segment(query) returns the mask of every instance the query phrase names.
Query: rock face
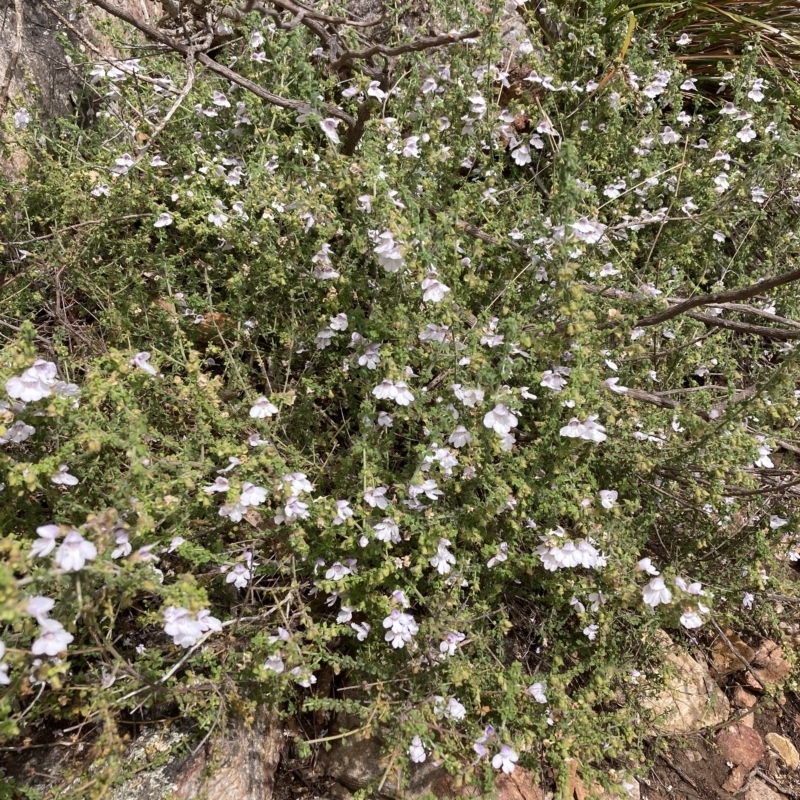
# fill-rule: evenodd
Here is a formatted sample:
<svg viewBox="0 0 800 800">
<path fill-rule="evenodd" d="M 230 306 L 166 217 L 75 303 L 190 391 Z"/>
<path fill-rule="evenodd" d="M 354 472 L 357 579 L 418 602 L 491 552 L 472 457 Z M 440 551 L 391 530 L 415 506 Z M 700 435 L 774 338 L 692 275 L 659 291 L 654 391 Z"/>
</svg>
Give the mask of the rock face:
<svg viewBox="0 0 800 800">
<path fill-rule="evenodd" d="M 23 0 L 23 34 L 22 49 L 13 75 L 9 95 L 19 105 L 27 105 L 30 109 L 37 108 L 45 118 L 62 116 L 74 110 L 82 85 L 82 79 L 56 37 L 56 32 L 64 33 L 79 48 L 86 50 L 77 33 L 86 38 L 99 48 L 103 55 L 113 55 L 113 49 L 107 39 L 97 31 L 97 23 L 105 14 L 78 0 Z M 14 0 L 0 0 L 0 81 L 5 74 L 16 40 Z M 116 0 L 118 6 L 145 21 L 151 21 L 161 6 L 154 0 Z M 12 103 L 6 113 L 14 113 Z M 58 20 L 57 13 L 64 21 Z"/>
<path fill-rule="evenodd" d="M 171 758 L 161 767 L 144 770 L 111 793 L 110 800 L 241 800 L 272 800 L 276 770 L 284 743 L 283 729 L 277 717 L 262 711 L 250 726 L 237 721 L 226 733 L 205 746 L 193 756 Z M 155 754 L 173 748 L 177 740 L 163 741 L 156 735 L 134 743 L 129 754 L 130 763 L 135 767 L 139 761 L 148 760 Z"/>
<path fill-rule="evenodd" d="M 680 650 L 663 634 L 664 644 L 669 648 L 666 657 L 675 673 L 667 679 L 667 686 L 661 694 L 644 704 L 658 718 L 654 725 L 659 731 L 676 734 L 694 732 L 706 727 L 716 725 L 728 719 L 730 712 L 730 704 L 711 676 L 707 668 L 684 651 Z"/>
</svg>

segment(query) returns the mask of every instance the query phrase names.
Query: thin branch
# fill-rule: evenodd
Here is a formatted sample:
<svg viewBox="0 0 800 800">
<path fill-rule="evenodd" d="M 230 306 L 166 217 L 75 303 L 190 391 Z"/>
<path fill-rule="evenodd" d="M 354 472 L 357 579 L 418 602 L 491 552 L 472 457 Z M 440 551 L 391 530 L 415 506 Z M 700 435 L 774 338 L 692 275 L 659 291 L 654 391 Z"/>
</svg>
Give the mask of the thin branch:
<svg viewBox="0 0 800 800">
<path fill-rule="evenodd" d="M 139 151 L 136 163 L 138 163 L 144 156 L 158 136 L 164 129 L 172 117 L 177 111 L 190 92 L 194 84 L 194 51 L 191 47 L 186 57 L 187 63 L 187 78 L 184 87 L 175 102 L 155 128 L 147 142 Z"/>
<path fill-rule="evenodd" d="M 3 86 L 0 92 L 0 121 L 4 115 L 10 96 L 10 90 L 13 77 L 22 50 L 23 32 L 23 15 L 22 0 L 14 0 L 14 4 L 16 25 L 16 33 L 15 40 L 6 69 Z"/>
<path fill-rule="evenodd" d="M 116 222 L 143 218 L 153 216 L 150 214 L 139 213 L 120 216 L 107 219 L 100 219 L 88 220 L 58 229 L 48 234 L 36 237 L 26 240 L 8 242 L 9 245 L 18 246 L 24 245 L 54 237 L 64 232 L 92 225 L 105 224 Z"/>
<path fill-rule="evenodd" d="M 685 315 L 710 327 L 719 327 L 741 333 L 755 335 L 779 341 L 800 339 L 800 330 L 786 330 L 736 321 L 690 311 Z M 641 326 L 643 321 L 639 320 L 636 325 Z"/>
<path fill-rule="evenodd" d="M 450 33 L 432 37 L 423 37 L 417 40 L 392 47 L 388 47 L 381 44 L 375 44 L 360 51 L 347 51 L 332 64 L 332 69 L 336 70 L 353 60 L 370 58 L 375 55 L 379 55 L 389 58 L 409 52 L 418 52 L 455 43 L 467 39 L 474 39 L 480 37 L 480 33 L 477 29 L 463 33 Z"/>
<path fill-rule="evenodd" d="M 299 112 L 307 109 L 307 104 L 301 101 L 282 97 L 268 91 L 214 60 L 204 53 L 198 53 L 197 60 L 213 72 L 246 89 L 263 100 L 275 106 Z M 106 11 L 113 16 L 131 25 L 151 39 L 183 55 L 188 55 L 191 47 L 176 41 L 159 30 L 143 22 L 107 0 L 89 0 L 92 4 Z M 322 103 L 319 107 L 324 113 L 342 120 L 349 126 L 355 125 L 356 119 L 335 106 Z"/>
<path fill-rule="evenodd" d="M 732 302 L 744 300 L 777 287 L 800 279 L 800 268 L 757 282 L 748 286 L 701 295 L 684 300 L 669 308 L 655 314 L 639 319 L 636 324 L 639 327 L 647 327 L 659 324 L 702 305 L 707 306 L 713 306 L 725 302 Z"/>
</svg>

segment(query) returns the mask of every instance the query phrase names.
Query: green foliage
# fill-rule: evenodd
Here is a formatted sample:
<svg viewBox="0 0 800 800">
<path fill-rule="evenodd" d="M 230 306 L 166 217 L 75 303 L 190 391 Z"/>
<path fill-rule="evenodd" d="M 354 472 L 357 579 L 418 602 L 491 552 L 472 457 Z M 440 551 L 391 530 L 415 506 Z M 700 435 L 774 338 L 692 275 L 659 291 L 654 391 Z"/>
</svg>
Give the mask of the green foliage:
<svg viewBox="0 0 800 800">
<path fill-rule="evenodd" d="M 626 38 L 627 21 L 604 27 L 601 6 L 560 19 L 571 35 L 546 48 L 529 21 L 533 47 L 516 50 L 508 94 L 494 65 L 509 64 L 509 48 L 477 10 L 438 9 L 443 26 L 484 23 L 480 40 L 404 58 L 394 93 L 377 105 L 352 158 L 325 137 L 314 107 L 320 97 L 356 115 L 359 102 L 306 54 L 312 46 L 302 26 L 285 33 L 248 18 L 224 53 L 247 78 L 312 106 L 299 120 L 198 69 L 193 90 L 166 127 L 149 139 L 176 96 L 142 81 L 98 81 L 97 118 L 90 127 L 9 131 L 31 155 L 22 183 L 4 185 L 8 200 L 0 219 L 7 255 L 0 374 L 4 385 L 44 357 L 81 396 L 51 394 L 21 407 L 9 389 L 0 436 L 20 421 L 37 429 L 25 441 L 3 443 L 1 614 L 10 684 L 1 711 L 6 735 L 39 718 L 65 726 L 173 701 L 207 730 L 223 715 L 264 703 L 292 713 L 345 711 L 373 731 L 386 725 L 397 765 L 407 765 L 412 737 L 456 772 L 475 759 L 473 743 L 492 725 L 487 758 L 465 769 L 468 779 L 487 779 L 500 744 L 512 745 L 524 766 L 578 755 L 587 766 L 611 759 L 632 773 L 643 753 L 642 698 L 660 687 L 659 627 L 678 633 L 690 618 L 768 623 L 762 593 L 779 582 L 796 532 L 787 477 L 794 474 L 798 365 L 793 343 L 800 300 L 790 284 L 721 313 L 703 306 L 651 327 L 639 323 L 678 298 L 747 285 L 798 266 L 796 138 L 775 92 L 762 103 L 747 97 L 759 75 L 754 57 L 740 60 L 727 82 L 741 119 L 679 87 L 686 76 L 670 51 L 639 30 L 619 71 L 593 94 Z M 97 552 L 79 571 L 30 554 L 38 526 L 76 527 Z M 41 632 L 25 598 L 44 595 L 56 601 L 52 614 L 74 638 L 65 651 L 36 665 L 30 648 Z M 223 622 L 182 647 L 163 632 L 167 607 L 210 613 Z M 653 611 L 643 600 L 643 558 L 651 558 L 673 595 Z M 182 85 L 181 62 L 150 54 L 141 72 Z M 582 567 L 545 569 L 567 541 L 593 552 Z M 393 648 L 383 624 L 404 609 L 419 627 Z M 401 404 L 374 391 L 385 380 L 406 385 L 414 400 Z M 594 440 L 564 435 L 572 419 L 599 423 Z M 264 488 L 267 500 L 235 510 L 247 483 Z M 489 412 L 510 408 L 519 422 L 501 435 Z M 532 699 L 527 686 L 546 680 L 546 703 Z M 382 541 L 374 528 L 387 517 L 398 527 Z M 277 407 L 272 416 L 253 416 L 260 397 Z M 227 580 L 236 566 L 247 573 L 240 590 Z M 78 484 L 53 484 L 62 464 Z M 741 609 L 745 592 L 757 595 L 753 611 Z M 759 336 L 753 324 L 790 331 Z M 247 45 L 258 26 L 264 47 Z"/>
</svg>

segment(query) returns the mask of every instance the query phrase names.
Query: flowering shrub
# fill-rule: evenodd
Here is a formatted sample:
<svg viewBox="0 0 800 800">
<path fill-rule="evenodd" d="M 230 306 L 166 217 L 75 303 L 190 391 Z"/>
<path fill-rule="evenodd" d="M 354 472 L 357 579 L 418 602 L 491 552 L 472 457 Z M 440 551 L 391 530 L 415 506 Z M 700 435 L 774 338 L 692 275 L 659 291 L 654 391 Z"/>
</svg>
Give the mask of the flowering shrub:
<svg viewBox="0 0 800 800">
<path fill-rule="evenodd" d="M 99 99 L 88 131 L 63 125 L 57 136 L 16 115 L 9 130 L 33 157 L 1 223 L 12 261 L 2 313 L 13 322 L 0 355 L 3 570 L 2 730 L 11 736 L 36 719 L 93 724 L 170 699 L 208 728 L 227 710 L 265 702 L 290 713 L 348 711 L 369 727 L 385 724 L 397 765 L 434 759 L 476 777 L 577 753 L 586 765 L 610 759 L 633 771 L 642 748 L 641 699 L 663 680 L 656 629 L 701 638 L 712 617 L 743 626 L 743 614 L 771 625 L 764 591 L 779 584 L 800 543 L 791 501 L 796 452 L 798 276 L 796 134 L 786 122 L 778 86 L 745 58 L 728 76 L 718 101 L 702 100 L 666 42 L 637 30 L 623 64 L 603 83 L 627 33 L 627 21 L 605 28 L 601 11 L 555 19 L 566 35 L 545 48 L 533 13 L 522 10 L 530 37 L 511 45 L 472 7 L 438 9 L 444 27 L 480 22 L 484 35 L 424 55 L 406 54 L 395 84 L 337 83 L 316 60 L 305 28 L 282 31 L 253 14 L 236 23 L 239 34 L 218 56 L 255 82 L 288 87 L 309 105 L 299 114 L 262 103 L 245 90 L 199 70 L 166 126 L 157 125 L 179 94 L 181 63 L 164 56 L 86 68 Z M 324 115 L 319 97 L 355 116 L 364 103 L 374 109 L 351 156 L 344 149 L 341 120 Z M 316 682 L 321 670 L 334 675 L 333 690 Z"/>
</svg>

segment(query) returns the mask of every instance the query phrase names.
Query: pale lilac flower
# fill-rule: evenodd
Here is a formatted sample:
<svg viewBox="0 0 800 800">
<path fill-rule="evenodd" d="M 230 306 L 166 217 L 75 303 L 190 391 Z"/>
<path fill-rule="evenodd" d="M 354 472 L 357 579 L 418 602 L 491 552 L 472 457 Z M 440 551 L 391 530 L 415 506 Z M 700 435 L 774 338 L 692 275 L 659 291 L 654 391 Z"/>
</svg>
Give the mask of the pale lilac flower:
<svg viewBox="0 0 800 800">
<path fill-rule="evenodd" d="M 167 549 L 167 553 L 171 553 L 175 551 L 181 545 L 186 541 L 183 537 L 177 536 L 173 537 L 168 548 Z"/>
<path fill-rule="evenodd" d="M 789 519 L 782 518 L 777 515 L 771 515 L 769 522 L 770 529 L 775 530 L 788 524 Z"/>
<path fill-rule="evenodd" d="M 181 607 L 170 606 L 165 609 L 164 614 L 165 623 L 164 630 L 166 634 L 172 637 L 175 644 L 185 648 L 193 646 L 202 635 L 203 631 L 201 624 L 193 618 L 188 610 Z"/>
<path fill-rule="evenodd" d="M 747 609 L 749 610 L 753 608 L 754 598 L 754 594 L 745 592 L 743 596 L 742 604 L 743 608 Z"/>
<path fill-rule="evenodd" d="M 445 707 L 442 712 L 445 717 L 457 721 L 463 720 L 466 716 L 466 707 L 458 701 L 455 697 L 450 697 Z"/>
<path fill-rule="evenodd" d="M 426 278 L 422 281 L 421 286 L 424 291 L 423 296 L 423 302 L 432 302 L 437 303 L 442 301 L 447 293 L 451 292 L 450 288 L 438 280 L 438 276 L 435 268 L 427 271 Z"/>
<path fill-rule="evenodd" d="M 659 134 L 662 144 L 667 145 L 679 142 L 682 138 L 681 135 L 676 132 L 669 126 L 665 126 L 662 132 Z"/>
<path fill-rule="evenodd" d="M 77 478 L 69 473 L 67 465 L 63 464 L 59 466 L 58 470 L 50 479 L 53 484 L 68 486 L 76 486 L 79 482 Z"/>
<path fill-rule="evenodd" d="M 54 363 L 43 360 L 38 360 L 20 376 L 10 378 L 5 385 L 5 390 L 10 398 L 20 400 L 24 402 L 34 402 L 52 395 L 52 388 L 56 381 L 56 375 L 57 369 Z"/>
<path fill-rule="evenodd" d="M 684 610 L 680 617 L 680 622 L 682 626 L 688 629 L 693 629 L 701 627 L 703 623 L 702 617 L 700 615 L 697 611 L 690 609 L 684 609 Z"/>
<path fill-rule="evenodd" d="M 326 571 L 325 575 L 326 579 L 338 581 L 351 574 L 352 570 L 341 563 L 337 561 Z"/>
<path fill-rule="evenodd" d="M 407 406 L 413 402 L 414 396 L 410 391 L 405 381 L 399 381 L 394 384 L 395 393 L 396 391 L 395 401 L 398 405 Z"/>
<path fill-rule="evenodd" d="M 465 446 L 472 441 L 472 436 L 464 426 L 459 425 L 448 438 L 448 443 L 452 444 L 455 448 L 460 448 Z"/>
<path fill-rule="evenodd" d="M 328 139 L 334 144 L 339 144 L 340 140 L 336 129 L 340 121 L 340 120 L 332 118 L 327 118 L 320 121 L 319 124 L 321 129 Z"/>
<path fill-rule="evenodd" d="M 586 217 L 582 217 L 575 223 L 571 225 L 574 236 L 581 241 L 590 244 L 598 243 L 603 238 L 607 226 L 596 220 L 590 221 Z"/>
<path fill-rule="evenodd" d="M 129 362 L 132 366 L 135 366 L 151 375 L 157 375 L 157 370 L 148 362 L 151 356 L 149 352 L 144 351 L 136 354 Z"/>
<path fill-rule="evenodd" d="M 483 390 L 478 388 L 462 388 L 462 384 L 453 384 L 451 387 L 456 397 L 465 405 L 472 408 L 483 402 L 485 394 Z"/>
<path fill-rule="evenodd" d="M 566 379 L 563 375 L 547 369 L 542 375 L 541 386 L 551 389 L 555 393 L 560 393 L 566 383 Z"/>
<path fill-rule="evenodd" d="M 43 655 L 53 657 L 66 650 L 68 645 L 74 640 L 74 636 L 67 632 L 61 623 L 52 619 L 46 618 L 39 621 L 40 629 L 39 637 L 33 643 L 31 649 L 31 653 L 38 656 Z"/>
<path fill-rule="evenodd" d="M 21 420 L 16 420 L 6 431 L 0 438 L 0 444 L 14 443 L 15 444 L 22 443 L 35 433 L 35 428 L 25 423 Z"/>
<path fill-rule="evenodd" d="M 30 556 L 44 557 L 54 550 L 56 543 L 56 539 L 61 533 L 59 526 L 52 524 L 37 527 L 36 532 L 40 539 L 33 544 L 31 550 Z"/>
<path fill-rule="evenodd" d="M 354 607 L 347 605 L 342 605 L 335 621 L 340 624 L 344 624 L 351 621 L 353 615 Z"/>
<path fill-rule="evenodd" d="M 46 619 L 54 607 L 55 601 L 44 596 L 33 596 L 28 599 L 24 610 L 41 624 L 42 620 Z"/>
<path fill-rule="evenodd" d="M 620 378 L 615 376 L 607 379 L 603 382 L 605 387 L 609 390 L 615 393 L 619 394 L 623 394 L 629 391 L 628 387 L 619 384 Z"/>
<path fill-rule="evenodd" d="M 293 677 L 296 683 L 302 687 L 309 688 L 317 682 L 316 678 L 307 668 L 298 666 L 292 669 L 290 673 Z"/>
<path fill-rule="evenodd" d="M 527 692 L 537 702 L 541 704 L 546 704 L 548 701 L 546 695 L 546 691 L 547 685 L 546 681 L 540 681 L 529 686 Z"/>
<path fill-rule="evenodd" d="M 105 196 L 110 196 L 110 187 L 106 183 L 102 183 L 97 185 L 91 190 L 90 194 L 96 197 Z"/>
<path fill-rule="evenodd" d="M 112 551 L 111 558 L 114 559 L 130 555 L 132 551 L 132 546 L 129 541 L 129 537 L 128 532 L 122 529 L 117 529 L 115 536 L 115 542 L 117 546 Z"/>
<path fill-rule="evenodd" d="M 672 599 L 672 594 L 666 585 L 662 577 L 654 577 L 643 589 L 643 602 L 654 610 L 660 604 L 668 604 Z"/>
<path fill-rule="evenodd" d="M 747 123 L 741 130 L 737 132 L 736 137 L 737 138 L 744 143 L 748 143 L 757 137 L 757 133 L 752 127 L 750 123 Z"/>
<path fill-rule="evenodd" d="M 268 657 L 264 665 L 266 669 L 274 672 L 280 674 L 284 671 L 285 667 L 281 654 L 277 653 Z"/>
<path fill-rule="evenodd" d="M 425 749 L 419 736 L 417 735 L 413 737 L 411 744 L 408 749 L 408 753 L 410 758 L 413 763 L 423 763 L 426 759 L 426 754 Z"/>
<path fill-rule="evenodd" d="M 335 270 L 330 259 L 331 249 L 329 244 L 324 243 L 316 254 L 312 257 L 311 262 L 316 265 L 314 272 L 314 277 L 320 280 L 330 280 L 340 277 L 340 273 Z"/>
<path fill-rule="evenodd" d="M 267 494 L 266 490 L 262 487 L 256 486 L 249 482 L 244 482 L 242 488 L 238 503 L 243 506 L 256 506 L 265 502 Z"/>
<path fill-rule="evenodd" d="M 364 641 L 368 637 L 371 627 L 367 622 L 359 624 L 360 623 L 351 623 L 351 627 L 356 633 L 358 641 Z"/>
<path fill-rule="evenodd" d="M 439 649 L 443 659 L 444 658 L 454 656 L 459 644 L 465 640 L 466 638 L 465 634 L 456 631 L 446 634 L 444 640 L 440 642 Z"/>
<path fill-rule="evenodd" d="M 400 244 L 394 241 L 394 236 L 391 232 L 387 230 L 378 235 L 379 244 L 375 247 L 374 251 L 380 264 L 386 272 L 392 273 L 396 273 L 405 263 L 402 253 Z"/>
<path fill-rule="evenodd" d="M 377 423 L 378 427 L 390 429 L 393 425 L 393 417 L 384 411 L 380 411 L 378 414 Z"/>
<path fill-rule="evenodd" d="M 246 588 L 251 578 L 250 570 L 245 566 L 241 564 L 236 564 L 232 570 L 226 575 L 226 584 L 234 583 L 235 587 L 241 589 Z"/>
<path fill-rule="evenodd" d="M 438 544 L 436 553 L 429 561 L 430 565 L 435 568 L 440 575 L 447 575 L 451 570 L 451 565 L 455 565 L 456 561 L 455 556 L 447 549 L 451 544 L 450 540 L 444 538 L 440 538 Z"/>
<path fill-rule="evenodd" d="M 223 227 L 230 218 L 223 212 L 226 208 L 225 204 L 220 200 L 218 198 L 215 202 L 215 210 L 209 213 L 207 217 L 207 220 L 217 227 Z"/>
<path fill-rule="evenodd" d="M 443 496 L 443 492 L 439 489 L 438 489 L 436 481 L 431 479 L 427 479 L 421 484 L 414 484 L 409 487 L 409 493 L 412 499 L 416 499 L 419 495 L 423 494 L 429 499 L 434 501 Z"/>
<path fill-rule="evenodd" d="M 24 130 L 32 120 L 31 115 L 25 107 L 21 107 L 13 114 L 13 123 L 16 130 Z"/>
<path fill-rule="evenodd" d="M 765 96 L 762 90 L 766 79 L 760 78 L 754 80 L 751 88 L 747 96 L 753 101 L 758 103 L 762 101 Z"/>
<path fill-rule="evenodd" d="M 70 530 L 65 537 L 55 556 L 55 562 L 62 570 L 78 572 L 83 569 L 87 561 L 93 560 L 97 555 L 97 550 L 94 544 L 84 539 L 77 530 Z"/>
<path fill-rule="evenodd" d="M 198 623 L 203 633 L 210 631 L 218 632 L 222 632 L 222 625 L 220 620 L 210 615 L 210 611 L 208 609 L 204 609 L 197 612 L 196 617 Z"/>
<path fill-rule="evenodd" d="M 172 225 L 173 221 L 173 217 L 167 212 L 162 212 L 152 226 L 155 228 L 161 228 Z"/>
<path fill-rule="evenodd" d="M 510 433 L 511 429 L 516 427 L 518 423 L 518 419 L 510 409 L 502 403 L 498 403 L 493 410 L 489 412 L 484 416 L 483 423 L 485 427 L 492 430 L 499 435 L 504 436 Z"/>
<path fill-rule="evenodd" d="M 419 629 L 412 615 L 402 612 L 395 608 L 391 612 L 383 621 L 383 627 L 388 629 L 385 634 L 385 640 L 391 643 L 393 648 L 398 649 L 404 647 L 406 643 L 410 643 Z"/>
<path fill-rule="evenodd" d="M 332 523 L 334 525 L 341 525 L 345 523 L 347 519 L 351 518 L 353 515 L 353 511 L 350 507 L 349 501 L 345 500 L 339 500 L 335 502 L 336 508 L 336 515 Z"/>
<path fill-rule="evenodd" d="M 611 509 L 616 504 L 618 497 L 618 492 L 615 490 L 602 490 L 599 492 L 602 507 L 606 509 Z"/>
<path fill-rule="evenodd" d="M 499 545 L 499 550 L 487 563 L 487 568 L 493 568 L 497 563 L 501 563 L 506 561 L 508 557 L 508 546 L 506 542 L 501 542 Z"/>
<path fill-rule="evenodd" d="M 364 493 L 364 501 L 369 505 L 374 508 L 376 507 L 382 510 L 388 508 L 389 501 L 386 496 L 387 492 L 387 487 L 378 487 L 376 488 L 368 488 Z"/>
<path fill-rule="evenodd" d="M 676 45 L 681 46 L 685 46 L 691 44 L 692 38 L 688 34 L 684 32 L 676 41 Z"/>
<path fill-rule="evenodd" d="M 524 166 L 527 164 L 531 163 L 532 159 L 529 146 L 523 143 L 515 149 L 511 153 L 513 161 L 519 166 Z"/>
<path fill-rule="evenodd" d="M 213 484 L 204 487 L 203 491 L 208 494 L 226 492 L 229 490 L 230 486 L 229 481 L 223 477 L 217 477 Z"/>
<path fill-rule="evenodd" d="M 591 641 L 595 641 L 596 637 L 600 627 L 596 624 L 592 624 L 583 629 L 583 634 Z"/>
<path fill-rule="evenodd" d="M 478 761 L 485 756 L 486 756 L 488 751 L 485 745 L 494 735 L 495 731 L 493 726 L 490 725 L 485 728 L 484 734 L 475 741 L 473 745 L 473 749 L 478 755 Z"/>
<path fill-rule="evenodd" d="M 515 768 L 515 764 L 518 760 L 518 756 L 509 745 L 502 745 L 500 751 L 492 758 L 492 766 L 497 770 L 501 770 L 506 774 L 511 774 Z"/>
<path fill-rule="evenodd" d="M 249 417 L 257 419 L 261 419 L 270 417 L 278 413 L 279 409 L 264 396 L 260 396 L 249 410 Z"/>
<path fill-rule="evenodd" d="M 391 542 L 396 544 L 402 542 L 398 526 L 394 519 L 387 517 L 381 522 L 373 526 L 375 533 L 375 538 L 383 542 L 387 543 Z"/>
</svg>

